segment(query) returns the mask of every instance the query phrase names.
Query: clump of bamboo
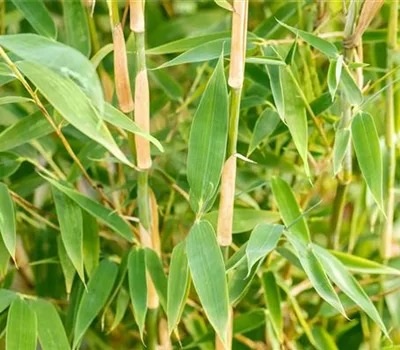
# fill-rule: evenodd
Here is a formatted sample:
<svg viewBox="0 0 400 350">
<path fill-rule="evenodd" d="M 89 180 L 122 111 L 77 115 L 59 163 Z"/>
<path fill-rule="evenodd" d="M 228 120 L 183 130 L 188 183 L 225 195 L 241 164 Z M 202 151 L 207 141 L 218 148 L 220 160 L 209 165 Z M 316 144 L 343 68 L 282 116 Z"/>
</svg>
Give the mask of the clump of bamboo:
<svg viewBox="0 0 400 350">
<path fill-rule="evenodd" d="M 232 241 L 232 230 L 236 172 L 236 147 L 237 141 L 241 94 L 244 77 L 247 31 L 248 11 L 248 0 L 236 0 L 233 2 L 232 23 L 230 67 L 228 83 L 231 89 L 230 100 L 230 113 L 227 160 L 224 166 L 221 183 L 221 196 L 219 210 L 217 233 L 218 241 L 219 245 L 225 247 L 231 245 Z"/>
</svg>

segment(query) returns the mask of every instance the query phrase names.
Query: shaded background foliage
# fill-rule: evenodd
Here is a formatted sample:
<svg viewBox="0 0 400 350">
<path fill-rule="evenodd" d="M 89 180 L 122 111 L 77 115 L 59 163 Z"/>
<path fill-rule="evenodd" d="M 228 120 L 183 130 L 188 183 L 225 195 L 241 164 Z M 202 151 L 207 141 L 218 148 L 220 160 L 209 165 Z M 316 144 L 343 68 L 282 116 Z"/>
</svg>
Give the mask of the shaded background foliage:
<svg viewBox="0 0 400 350">
<path fill-rule="evenodd" d="M 298 349 L 362 349 L 395 348 L 400 342 L 398 190 L 396 176 L 394 190 L 394 227 L 388 255 L 382 255 L 382 232 L 386 230 L 389 154 L 384 140 L 391 93 L 394 97 L 394 136 L 400 132 L 400 110 L 397 79 L 398 51 L 388 46 L 392 0 L 385 3 L 364 33 L 358 55 L 346 61 L 338 82 L 336 69 L 345 50 L 342 43 L 346 18 L 340 1 L 253 1 L 249 3 L 247 59 L 241 102 L 237 148 L 238 158 L 233 226 L 234 240 L 223 261 L 214 233 L 217 226 L 220 179 L 227 135 L 226 111 L 232 13 L 211 1 L 147 1 L 146 6 L 146 55 L 150 88 L 151 135 L 141 134 L 152 142 L 153 165 L 149 171 L 152 230 L 159 231 L 161 251 L 141 248 L 136 238 L 141 194 L 135 156 L 131 154 L 132 140 L 127 135 L 141 133 L 137 126 L 110 106 L 119 107 L 115 90 L 114 62 L 108 3 L 98 0 L 91 15 L 90 3 L 73 0 L 39 2 L 0 0 L 0 44 L 7 52 L 0 61 L 0 229 L 3 241 L 0 247 L 0 320 L 2 345 L 8 349 L 35 349 L 37 336 L 43 349 L 117 349 L 142 348 L 152 336 L 151 316 L 159 333 L 158 341 L 165 349 L 176 347 L 207 349 L 215 346 L 214 326 L 221 336 L 228 323 L 228 310 L 233 304 L 233 349 L 279 348 Z M 125 2 L 117 3 L 126 41 L 130 85 L 134 92 L 137 69 L 137 43 L 129 28 Z M 352 157 L 353 173 L 340 209 L 342 174 L 339 168 L 351 133 L 355 152 Z M 85 177 L 58 134 L 50 127 L 49 120 L 61 128 L 67 142 L 89 175 Z M 34 94 L 30 95 L 10 69 L 13 62 L 31 84 Z M 146 267 L 158 296 L 160 308 L 149 307 L 147 298 L 152 285 L 146 277 Z M 203 135 L 210 135 L 214 147 L 206 154 L 200 153 Z M 54 39 L 70 47 L 59 56 L 54 56 Z M 340 127 L 345 108 L 350 112 L 352 124 Z M 203 208 L 196 203 L 198 191 L 209 200 Z M 362 293 L 348 272 L 352 272 L 369 297 Z M 41 100 L 49 118 L 45 120 L 36 96 Z M 358 14 L 362 4 L 351 0 L 355 7 Z M 383 334 L 387 328 L 393 343 Z M 332 255 L 321 247 L 335 249 Z M 208 104 L 216 96 L 216 106 Z M 206 176 L 209 183 L 199 185 Z"/>
</svg>

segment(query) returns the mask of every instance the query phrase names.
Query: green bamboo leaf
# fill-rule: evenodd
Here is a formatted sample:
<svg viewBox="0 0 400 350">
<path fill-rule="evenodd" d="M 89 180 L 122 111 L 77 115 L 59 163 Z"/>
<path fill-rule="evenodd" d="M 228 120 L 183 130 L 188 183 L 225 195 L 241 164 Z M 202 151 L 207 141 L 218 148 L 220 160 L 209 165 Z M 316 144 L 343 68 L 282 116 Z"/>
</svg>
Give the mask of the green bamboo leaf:
<svg viewBox="0 0 400 350">
<path fill-rule="evenodd" d="M 130 242 L 133 242 L 133 234 L 130 227 L 128 223 L 116 213 L 108 208 L 107 208 L 96 202 L 90 198 L 85 196 L 60 182 L 59 182 L 44 175 L 40 175 L 48 182 L 66 195 L 75 202 L 84 210 L 95 217 L 107 226 L 126 239 Z"/>
<path fill-rule="evenodd" d="M 12 303 L 9 310 L 8 315 L 6 333 L 6 350 L 37 350 L 37 323 L 36 314 L 27 302 L 18 297 Z"/>
<path fill-rule="evenodd" d="M 186 254 L 186 243 L 183 241 L 173 248 L 170 265 L 170 270 L 168 278 L 168 283 L 167 316 L 169 333 L 171 334 L 178 324 L 182 315 L 188 294 L 190 285 L 190 278 L 187 255 Z"/>
<path fill-rule="evenodd" d="M 349 273 L 344 265 L 336 258 L 326 250 L 318 245 L 312 244 L 312 249 L 313 251 L 319 259 L 324 269 L 332 281 L 351 299 L 375 322 L 377 323 L 386 336 L 390 339 L 388 332 L 377 310 L 372 302 L 353 276 Z"/>
<path fill-rule="evenodd" d="M 280 218 L 279 213 L 271 211 L 263 210 L 250 209 L 246 208 L 247 209 L 235 209 L 233 217 L 233 233 L 235 234 L 250 231 L 254 229 L 258 224 L 265 223 L 273 223 L 278 222 Z M 215 230 L 217 226 L 218 215 L 218 211 L 213 211 L 204 215 L 204 219 L 210 222 Z"/>
<path fill-rule="evenodd" d="M 247 155 L 248 156 L 262 143 L 267 141 L 268 139 L 277 127 L 280 121 L 279 114 L 275 111 L 270 108 L 266 108 L 257 120 L 256 124 L 255 124 Z"/>
<path fill-rule="evenodd" d="M 103 260 L 96 269 L 89 281 L 87 288 L 83 293 L 76 316 L 76 321 L 74 329 L 74 336 L 73 349 L 76 349 L 90 325 L 104 306 L 112 290 L 118 273 L 118 269 L 115 263 L 113 263 L 107 260 Z"/>
<path fill-rule="evenodd" d="M 219 32 L 217 33 L 213 33 L 197 36 L 190 37 L 170 42 L 147 50 L 146 53 L 148 55 L 161 55 L 188 51 L 196 47 L 219 39 L 223 39 L 227 41 L 231 38 L 230 32 Z M 219 56 L 220 52 L 219 50 L 217 57 Z"/>
<path fill-rule="evenodd" d="M 272 191 L 283 221 L 286 227 L 290 226 L 290 230 L 296 237 L 298 239 L 305 243 L 310 242 L 310 235 L 308 227 L 306 221 L 304 217 L 299 218 L 302 214 L 301 210 L 297 202 L 293 192 L 287 183 L 283 179 L 273 178 L 271 184 Z"/>
<path fill-rule="evenodd" d="M 311 242 L 305 242 L 297 237 L 288 230 L 285 234 L 288 240 L 295 250 L 298 257 L 303 268 L 315 289 L 320 296 L 343 315 L 347 318 L 345 311 L 337 294 L 333 288 L 331 283 L 329 280 L 325 271 L 325 265 L 322 265 L 320 261 L 314 253 L 314 249 L 310 246 Z"/>
<path fill-rule="evenodd" d="M 289 72 L 290 67 L 283 67 L 266 65 L 268 74 L 269 75 L 271 88 L 277 110 L 281 119 L 288 127 L 294 143 L 303 161 L 306 175 L 309 175 L 308 154 L 308 129 L 306 112 L 304 103 L 300 96 L 297 88 L 295 82 Z M 265 50 L 267 55 L 275 57 L 279 57 L 275 50 L 269 47 Z"/>
<path fill-rule="evenodd" d="M 63 324 L 57 311 L 53 304 L 47 301 L 39 299 L 31 300 L 30 304 L 36 314 L 37 320 L 38 335 L 42 350 L 69 350 L 70 346 L 68 340 Z"/>
<path fill-rule="evenodd" d="M 246 58 L 246 63 L 254 64 L 271 65 L 281 66 L 285 66 L 286 64 L 285 62 L 276 57 L 270 57 L 259 56 L 255 57 L 252 57 Z"/>
<path fill-rule="evenodd" d="M 83 225 L 83 243 L 84 265 L 85 269 L 89 277 L 91 276 L 93 272 L 99 264 L 100 250 L 100 243 L 99 228 L 96 219 L 91 215 L 85 211 L 82 211 Z"/>
<path fill-rule="evenodd" d="M 71 294 L 72 287 L 76 271 L 74 266 L 69 258 L 63 243 L 61 239 L 61 236 L 57 236 L 57 244 L 58 254 L 62 271 L 64 275 L 66 292 L 68 296 Z"/>
<path fill-rule="evenodd" d="M 23 161 L 23 159 L 17 155 L 13 153 L 7 152 L 0 152 L 0 179 L 2 179 L 10 176 L 16 172 L 20 166 Z"/>
<path fill-rule="evenodd" d="M 52 190 L 58 219 L 60 227 L 62 241 L 68 255 L 77 272 L 83 283 L 85 283 L 83 249 L 83 222 L 81 209 L 76 203 L 65 194 L 59 190 L 54 186 L 52 186 Z"/>
<path fill-rule="evenodd" d="M 18 0 L 11 0 L 16 7 L 23 15 L 26 19 L 39 34 L 46 37 L 54 39 L 57 37 L 57 31 L 56 26 L 53 20 L 51 15 L 41 0 L 22 1 Z"/>
<path fill-rule="evenodd" d="M 298 45 L 298 36 L 296 36 L 296 38 L 292 45 L 291 46 L 285 58 L 285 63 L 288 65 L 293 65 L 297 51 Z"/>
<path fill-rule="evenodd" d="M 227 343 L 226 334 L 229 316 L 228 290 L 223 260 L 216 238 L 215 233 L 210 223 L 206 221 L 197 221 L 192 227 L 186 240 L 186 247 L 189 267 L 191 272 L 193 283 L 200 300 L 208 319 L 223 343 Z"/>
<path fill-rule="evenodd" d="M 15 35 L 8 35 L 0 36 L 0 44 L 20 57 L 25 60 L 34 62 L 52 69 L 65 77 L 70 77 L 80 86 L 90 99 L 101 115 L 103 115 L 104 109 L 104 100 L 102 87 L 95 68 L 85 56 L 71 47 L 35 34 L 17 34 Z M 25 1 L 15 0 L 21 3 Z"/>
<path fill-rule="evenodd" d="M 357 256 L 342 252 L 334 251 L 329 252 L 336 258 L 349 270 L 356 273 L 367 274 L 390 275 L 400 275 L 400 270 L 370 260 Z"/>
<path fill-rule="evenodd" d="M 64 20 L 68 42 L 68 44 L 76 49 L 89 58 L 91 51 L 91 41 L 88 22 L 85 8 L 81 0 L 63 0 L 63 8 Z"/>
<path fill-rule="evenodd" d="M 341 169 L 344 157 L 350 141 L 350 135 L 351 137 L 350 130 L 347 128 L 339 128 L 336 133 L 335 138 L 333 153 L 333 165 L 334 175 L 338 174 L 338 173 Z"/>
<path fill-rule="evenodd" d="M 383 197 L 383 171 L 382 158 L 378 135 L 373 118 L 370 114 L 363 112 L 359 112 L 354 118 L 351 125 L 351 133 L 356 155 L 362 174 L 371 193 L 381 211 L 384 212 Z"/>
<path fill-rule="evenodd" d="M 339 85 L 342 72 L 343 62 L 343 56 L 341 55 L 336 59 L 332 59 L 330 62 L 328 73 L 328 85 L 329 91 L 331 95 L 332 101 L 334 100 L 338 86 Z"/>
<path fill-rule="evenodd" d="M 363 96 L 361 91 L 348 68 L 344 63 L 341 75 L 341 81 L 340 85 L 348 101 L 348 102 L 352 105 L 360 106 L 363 101 Z"/>
<path fill-rule="evenodd" d="M 246 253 L 248 242 L 246 242 L 226 261 L 225 266 L 226 273 L 238 267 L 240 263 L 242 263 L 246 258 Z"/>
<path fill-rule="evenodd" d="M 143 335 L 145 322 L 147 311 L 147 287 L 146 274 L 145 251 L 142 249 L 134 248 L 131 252 L 129 256 L 128 267 L 129 287 L 131 300 L 133 305 L 133 309 L 135 320 L 139 328 L 140 334 L 143 341 Z"/>
<path fill-rule="evenodd" d="M 225 158 L 228 129 L 228 95 L 224 72 L 223 61 L 223 55 L 221 54 L 219 61 L 207 85 L 195 114 L 190 134 L 187 167 L 187 176 L 190 187 L 190 200 L 193 210 L 198 213 L 205 213 L 210 207 L 217 191 Z"/>
<path fill-rule="evenodd" d="M 270 252 L 274 250 L 284 230 L 284 226 L 280 225 L 266 224 L 258 224 L 252 232 L 246 249 L 246 254 L 248 262 L 248 267 L 249 273 L 252 268 L 258 261 L 266 256 Z"/>
<path fill-rule="evenodd" d="M 90 60 L 94 68 L 95 66 L 96 70 L 104 58 L 110 54 L 114 49 L 114 44 L 112 43 L 108 44 L 107 44 L 101 48 L 93 55 Z"/>
<path fill-rule="evenodd" d="M 16 225 L 15 210 L 13 202 L 7 186 L 3 183 L 0 183 L 0 232 L 5 245 L 10 256 L 15 260 L 16 242 Z"/>
<path fill-rule="evenodd" d="M 268 309 L 273 328 L 280 342 L 284 341 L 283 340 L 283 320 L 281 306 L 281 300 L 279 288 L 276 282 L 275 276 L 272 272 L 268 271 L 262 275 L 262 286 L 263 284 L 265 302 Z"/>
<path fill-rule="evenodd" d="M 115 126 L 123 129 L 135 134 L 139 135 L 148 140 L 152 143 L 162 152 L 164 151 L 163 147 L 159 141 L 155 138 L 149 134 L 141 130 L 134 121 L 121 112 L 110 104 L 106 103 L 105 106 L 105 110 L 102 119 L 111 124 Z"/>
<path fill-rule="evenodd" d="M 5 289 L 0 289 L 0 313 L 1 313 L 9 307 L 14 300 L 15 299 L 18 297 L 15 293 L 9 290 Z"/>
<path fill-rule="evenodd" d="M 47 120 L 44 118 L 42 113 L 38 111 L 29 116 L 25 117 L 21 119 L 4 130 L 0 134 L 0 152 L 7 151 L 36 139 L 40 138 L 53 132 L 54 130 Z"/>
<path fill-rule="evenodd" d="M 146 247 L 145 252 L 146 268 L 149 273 L 158 295 L 160 300 L 161 305 L 166 313 L 167 311 L 167 301 L 168 281 L 160 258 L 154 250 L 147 248 Z"/>
<path fill-rule="evenodd" d="M 18 67 L 32 82 L 61 115 L 70 123 L 85 135 L 102 145 L 122 162 L 130 166 L 133 166 L 123 153 L 118 147 L 110 132 L 102 120 L 99 114 L 79 87 L 71 79 L 62 77 L 50 69 L 36 63 L 25 61 L 16 63 Z"/>
<path fill-rule="evenodd" d="M 214 0 L 216 4 L 222 8 L 227 10 L 230 11 L 234 11 L 232 4 L 229 1 L 225 0 Z"/>
<path fill-rule="evenodd" d="M 334 339 L 331 336 L 324 328 L 320 327 L 313 327 L 312 332 L 318 350 L 338 350 L 338 348 L 335 343 Z"/>
<path fill-rule="evenodd" d="M 5 97 L 0 97 L 0 105 L 3 105 L 17 103 L 15 104 L 27 102 L 32 102 L 34 101 L 30 98 L 28 98 L 20 96 L 3 96 Z"/>
<path fill-rule="evenodd" d="M 312 46 L 321 52 L 329 58 L 337 58 L 339 54 L 337 49 L 335 45 L 326 40 L 321 38 L 316 35 L 297 29 L 286 24 L 278 20 L 277 20 L 279 24 L 288 29 Z"/>
<path fill-rule="evenodd" d="M 130 296 L 128 292 L 125 288 L 121 288 L 118 294 L 116 302 L 116 310 L 112 325 L 111 326 L 109 331 L 107 332 L 110 333 L 116 329 L 121 322 L 128 308 L 130 300 Z"/>
</svg>

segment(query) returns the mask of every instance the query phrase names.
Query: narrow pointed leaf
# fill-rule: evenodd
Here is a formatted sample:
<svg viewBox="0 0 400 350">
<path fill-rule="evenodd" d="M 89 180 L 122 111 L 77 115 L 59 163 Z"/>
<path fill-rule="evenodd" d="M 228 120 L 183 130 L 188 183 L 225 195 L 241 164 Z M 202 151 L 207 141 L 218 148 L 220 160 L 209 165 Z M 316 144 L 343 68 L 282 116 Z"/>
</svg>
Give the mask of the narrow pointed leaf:
<svg viewBox="0 0 400 350">
<path fill-rule="evenodd" d="M 252 57 L 246 58 L 246 63 L 255 64 L 271 65 L 282 66 L 286 65 L 286 63 L 278 58 L 276 57 L 270 57 L 258 56 L 256 57 Z"/>
<path fill-rule="evenodd" d="M 332 101 L 334 100 L 338 86 L 339 85 L 342 72 L 343 62 L 343 56 L 339 55 L 337 59 L 332 59 L 330 62 L 328 73 L 328 85 L 329 91 L 331 95 Z"/>
<path fill-rule="evenodd" d="M 40 299 L 36 299 L 38 300 L 33 300 L 30 304 L 36 314 L 37 320 L 38 335 L 40 344 L 42 350 L 69 350 L 70 346 L 68 340 L 65 330 L 59 315 L 55 307 L 50 302 Z"/>
<path fill-rule="evenodd" d="M 23 59 L 34 62 L 52 69 L 65 77 L 69 77 L 75 80 L 90 99 L 101 115 L 103 115 L 104 109 L 104 103 L 103 92 L 99 77 L 97 75 L 96 70 L 91 63 L 83 54 L 71 47 L 35 34 L 17 34 L 15 35 L 8 35 L 0 36 L 0 44 Z M 17 2 L 25 2 L 17 0 Z"/>
<path fill-rule="evenodd" d="M 128 292 L 125 288 L 121 288 L 118 294 L 116 301 L 116 310 L 113 322 L 110 328 L 109 333 L 116 329 L 121 322 L 128 308 L 130 300 L 130 296 Z"/>
<path fill-rule="evenodd" d="M 28 302 L 17 297 L 11 304 L 8 315 L 6 333 L 6 350 L 36 350 L 37 346 L 37 321 L 35 313 L 28 303 Z"/>
<path fill-rule="evenodd" d="M 17 8 L 23 15 L 26 19 L 39 34 L 49 38 L 55 39 L 57 35 L 57 32 L 55 24 L 49 12 L 44 4 L 43 0 L 33 0 L 27 1 L 15 0 L 11 0 Z"/>
<path fill-rule="evenodd" d="M 334 175 L 336 175 L 341 169 L 344 157 L 350 141 L 350 135 L 351 137 L 350 130 L 347 128 L 339 128 L 336 133 L 335 138 L 333 153 L 333 165 Z"/>
<path fill-rule="evenodd" d="M 178 324 L 182 315 L 190 286 L 190 278 L 189 269 L 186 251 L 186 244 L 184 240 L 173 249 L 170 264 L 170 272 L 168 278 L 168 289 L 167 312 L 168 325 L 169 333 L 171 334 Z"/>
<path fill-rule="evenodd" d="M 63 1 L 63 8 L 64 20 L 68 42 L 68 44 L 76 49 L 86 56 L 89 57 L 91 50 L 91 41 L 88 22 L 85 8 L 81 0 L 70 0 L 66 1 Z"/>
<path fill-rule="evenodd" d="M 2 179 L 10 176 L 16 172 L 20 166 L 23 160 L 18 156 L 12 153 L 8 152 L 0 152 L 0 179 Z"/>
<path fill-rule="evenodd" d="M 74 190 L 55 180 L 45 176 L 46 175 L 41 175 L 41 176 L 60 191 L 67 195 L 71 199 L 75 202 L 84 210 L 90 214 L 94 216 L 107 226 L 126 239 L 130 242 L 134 241 L 133 240 L 133 234 L 127 222 L 123 219 L 115 212 L 107 208 L 96 202 L 92 199 Z"/>
<path fill-rule="evenodd" d="M 246 249 L 246 254 L 248 262 L 248 270 L 250 271 L 256 262 L 263 258 L 270 252 L 274 250 L 284 230 L 284 226 L 280 225 L 266 224 L 258 224 L 252 232 Z"/>
<path fill-rule="evenodd" d="M 84 290 L 79 306 L 76 317 L 76 321 L 74 329 L 74 342 L 73 348 L 75 349 L 82 339 L 88 328 L 104 306 L 112 290 L 118 273 L 118 269 L 115 263 L 113 263 L 107 260 L 103 260 L 99 265 L 91 277 L 87 286 L 87 290 Z"/>
<path fill-rule="evenodd" d="M 310 242 L 310 235 L 308 227 L 305 219 L 303 216 L 300 220 L 299 218 L 302 214 L 293 192 L 287 183 L 282 179 L 274 178 L 271 183 L 272 191 L 283 221 L 286 227 L 291 225 L 290 230 L 295 237 L 303 242 Z M 297 222 L 293 224 L 294 220 L 298 220 Z"/>
<path fill-rule="evenodd" d="M 313 244 L 312 249 L 318 257 L 322 264 L 324 269 L 334 283 L 368 315 L 373 321 L 377 323 L 386 336 L 389 338 L 387 330 L 377 310 L 372 302 L 353 276 L 349 273 L 344 265 L 335 257 L 322 247 Z"/>
<path fill-rule="evenodd" d="M 165 274 L 162 262 L 156 252 L 152 249 L 146 248 L 145 251 L 146 268 L 149 273 L 158 295 L 160 300 L 161 305 L 166 313 L 167 307 L 167 297 L 168 283 L 166 274 Z"/>
<path fill-rule="evenodd" d="M 233 11 L 234 10 L 233 7 L 229 1 L 225 0 L 214 0 L 216 4 L 222 8 L 223 8 L 229 11 Z"/>
<path fill-rule="evenodd" d="M 338 51 L 335 45 L 326 40 L 321 38 L 316 35 L 297 29 L 286 24 L 278 20 L 279 25 L 280 24 L 291 31 L 312 46 L 330 58 L 337 58 L 338 54 Z"/>
<path fill-rule="evenodd" d="M 83 282 L 85 282 L 84 269 L 83 246 L 83 222 L 81 209 L 76 203 L 65 194 L 53 186 L 52 189 L 56 210 L 61 232 L 61 236 L 63 244 L 70 259 L 78 273 L 79 276 Z"/>
<path fill-rule="evenodd" d="M 83 224 L 83 243 L 84 263 L 85 269 L 89 277 L 90 277 L 95 269 L 99 265 L 100 249 L 100 243 L 99 228 L 95 217 L 89 214 L 85 211 L 82 212 Z"/>
<path fill-rule="evenodd" d="M 3 183 L 0 183 L 0 232 L 5 245 L 11 257 L 15 260 L 16 240 L 16 225 L 15 210 L 13 202 L 7 186 Z"/>
<path fill-rule="evenodd" d="M 147 311 L 147 286 L 146 275 L 145 252 L 143 249 L 134 248 L 131 252 L 129 256 L 128 267 L 129 287 L 131 299 L 133 306 L 133 310 L 136 322 L 139 328 L 140 333 L 143 340 L 143 335 L 145 322 Z"/>
<path fill-rule="evenodd" d="M 289 241 L 295 250 L 302 266 L 313 286 L 319 295 L 333 307 L 346 317 L 345 311 L 340 301 L 338 296 L 329 280 L 325 271 L 326 269 L 325 265 L 322 265 L 320 261 L 314 253 L 314 250 L 311 245 L 304 242 L 299 239 L 289 231 L 286 231 L 286 235 Z"/>
<path fill-rule="evenodd" d="M 15 104 L 27 102 L 33 102 L 33 100 L 32 99 L 20 96 L 3 96 L 5 97 L 0 97 L 0 105 L 12 104 L 15 103 Z"/>
<path fill-rule="evenodd" d="M 70 295 L 72 288 L 73 282 L 75 275 L 76 271 L 74 266 L 71 261 L 67 253 L 64 245 L 61 239 L 61 236 L 57 236 L 57 244 L 58 254 L 62 271 L 63 271 L 65 282 L 66 291 L 68 296 Z"/>
<path fill-rule="evenodd" d="M 206 212 L 211 205 L 219 184 L 225 157 L 228 129 L 228 95 L 223 64 L 223 56 L 221 55 L 217 65 L 207 85 L 195 114 L 190 134 L 187 167 L 187 175 L 190 186 L 190 201 L 195 212 Z"/>
<path fill-rule="evenodd" d="M 353 119 L 351 127 L 352 138 L 355 151 L 360 168 L 367 185 L 379 208 L 383 211 L 383 171 L 382 158 L 378 134 L 372 117 L 369 113 L 360 112 Z"/>
<path fill-rule="evenodd" d="M 268 271 L 262 275 L 262 283 L 264 291 L 264 296 L 266 304 L 272 324 L 274 330 L 280 342 L 282 342 L 283 338 L 283 319 L 281 307 L 281 300 L 279 288 L 276 282 L 275 276 L 272 272 Z"/>
<path fill-rule="evenodd" d="M 18 297 L 15 293 L 6 289 L 0 289 L 0 313 L 1 313 L 9 307 L 13 301 L 15 299 Z"/>
<path fill-rule="evenodd" d="M 342 70 L 341 79 L 341 83 L 340 85 L 348 101 L 351 105 L 357 105 L 355 106 L 361 105 L 361 104 L 363 100 L 363 96 L 361 91 L 354 79 L 351 73 L 346 65 L 344 65 Z"/>
<path fill-rule="evenodd" d="M 194 286 L 208 319 L 223 343 L 227 343 L 226 333 L 229 317 L 228 306 L 228 291 L 223 260 L 221 252 L 218 246 L 214 230 L 209 222 L 205 221 L 197 221 L 192 227 L 186 241 L 186 247 L 189 265 Z"/>
<path fill-rule="evenodd" d="M 128 165 L 132 165 L 123 153 L 118 147 L 110 132 L 102 120 L 99 114 L 82 91 L 74 81 L 68 78 L 63 77 L 46 67 L 32 62 L 24 61 L 17 63 L 18 67 L 39 90 L 60 114 L 70 123 L 85 135 L 97 142 L 103 146 L 122 162 Z M 70 103 L 72 99 L 75 103 Z"/>
</svg>

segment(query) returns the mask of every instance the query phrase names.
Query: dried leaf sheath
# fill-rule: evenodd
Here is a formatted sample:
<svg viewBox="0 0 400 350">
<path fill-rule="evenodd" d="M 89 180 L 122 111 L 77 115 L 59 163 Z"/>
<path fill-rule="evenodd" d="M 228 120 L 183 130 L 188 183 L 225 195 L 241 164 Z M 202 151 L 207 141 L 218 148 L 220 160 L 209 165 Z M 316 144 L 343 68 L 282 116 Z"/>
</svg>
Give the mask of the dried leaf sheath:
<svg viewBox="0 0 400 350">
<path fill-rule="evenodd" d="M 230 60 L 231 58 L 230 67 L 229 77 L 228 84 L 233 88 L 241 88 L 244 78 L 245 55 L 246 49 L 247 27 L 247 22 L 248 0 L 235 0 L 233 4 L 235 10 L 232 14 L 232 40 L 231 53 Z"/>
<path fill-rule="evenodd" d="M 145 31 L 145 27 L 144 10 L 145 3 L 144 0 L 130 0 L 130 27 L 133 32 L 137 33 L 141 33 Z"/>
<path fill-rule="evenodd" d="M 142 70 L 137 73 L 135 84 L 135 121 L 140 128 L 145 132 L 150 133 L 149 98 L 149 90 L 148 79 L 146 70 Z M 135 135 L 135 140 L 137 155 L 137 164 L 139 168 L 143 169 L 147 169 L 151 167 L 152 162 L 151 160 L 150 145 L 149 141 L 142 137 Z"/>
<path fill-rule="evenodd" d="M 120 108 L 124 113 L 128 113 L 132 111 L 134 107 L 129 77 L 127 57 L 126 47 L 122 27 L 120 22 L 113 29 L 114 55 L 114 68 L 116 88 L 116 93 L 120 107 Z"/>
<path fill-rule="evenodd" d="M 236 168 L 237 164 L 235 155 L 232 155 L 226 162 L 224 166 L 222 174 L 221 187 L 221 196 L 219 210 L 217 235 L 219 246 L 227 246 L 231 245 L 232 241 L 233 208 L 234 208 L 235 183 L 236 177 Z"/>
</svg>

